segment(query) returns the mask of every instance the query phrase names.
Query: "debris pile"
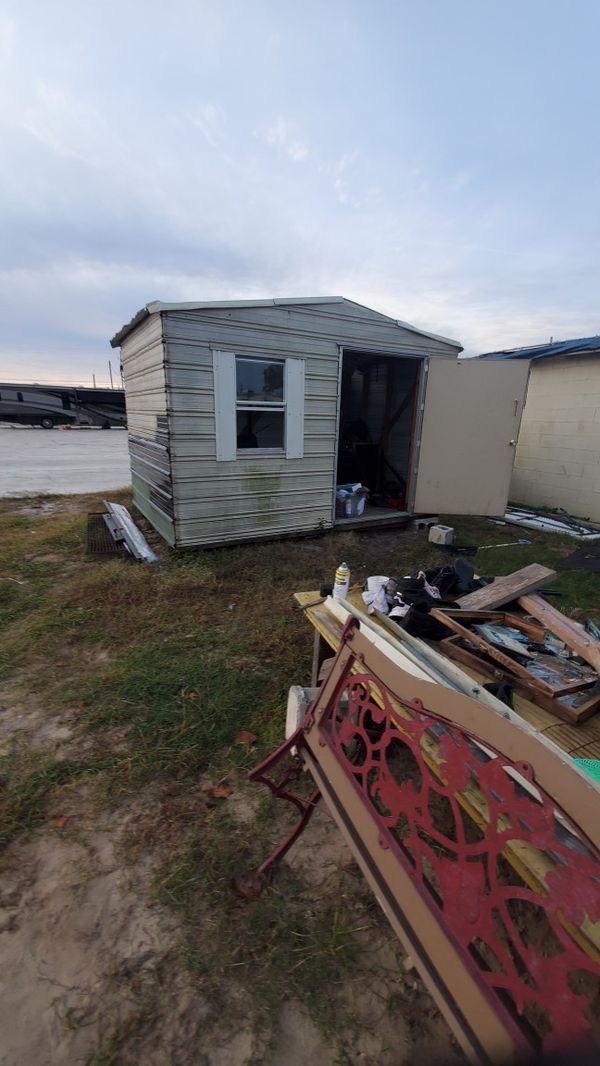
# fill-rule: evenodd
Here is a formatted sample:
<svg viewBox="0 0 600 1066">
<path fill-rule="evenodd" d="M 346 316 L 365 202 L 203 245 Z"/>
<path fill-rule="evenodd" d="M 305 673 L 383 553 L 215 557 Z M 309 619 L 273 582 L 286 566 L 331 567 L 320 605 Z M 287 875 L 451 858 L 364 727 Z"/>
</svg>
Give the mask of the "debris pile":
<svg viewBox="0 0 600 1066">
<path fill-rule="evenodd" d="M 487 679 L 511 707 L 514 692 L 571 724 L 583 722 L 600 709 L 600 643 L 591 625 L 586 627 L 568 618 L 545 600 L 539 590 L 556 576 L 553 570 L 534 563 L 502 578 L 476 577 L 473 568 L 465 558 L 457 558 L 453 564 L 418 572 L 415 576 L 399 578 L 379 576 L 368 577 L 362 597 L 370 613 L 382 615 L 411 635 L 439 643 L 443 653 Z"/>
</svg>

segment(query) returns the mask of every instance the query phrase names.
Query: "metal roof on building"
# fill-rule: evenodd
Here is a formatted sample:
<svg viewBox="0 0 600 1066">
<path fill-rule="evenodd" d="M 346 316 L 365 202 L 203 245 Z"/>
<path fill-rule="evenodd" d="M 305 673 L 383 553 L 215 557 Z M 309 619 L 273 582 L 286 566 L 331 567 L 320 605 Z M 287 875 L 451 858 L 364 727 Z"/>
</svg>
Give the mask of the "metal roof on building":
<svg viewBox="0 0 600 1066">
<path fill-rule="evenodd" d="M 423 330 L 402 320 L 392 318 L 356 302 L 341 296 L 331 296 L 327 297 L 275 298 L 268 299 L 194 302 L 175 302 L 151 301 L 117 332 L 110 342 L 112 348 L 119 347 L 127 336 L 153 313 L 235 308 L 278 307 L 303 305 L 352 304 L 356 307 L 363 307 L 388 322 L 392 322 L 399 327 L 429 338 L 454 346 L 462 351 L 462 345 L 458 341 Z"/>
<path fill-rule="evenodd" d="M 477 358 L 490 360 L 513 359 L 521 359 L 534 360 L 556 356 L 562 356 L 575 355 L 583 353 L 600 351 L 600 334 L 591 337 L 568 340 L 541 345 L 502 350 L 481 354 Z"/>
</svg>

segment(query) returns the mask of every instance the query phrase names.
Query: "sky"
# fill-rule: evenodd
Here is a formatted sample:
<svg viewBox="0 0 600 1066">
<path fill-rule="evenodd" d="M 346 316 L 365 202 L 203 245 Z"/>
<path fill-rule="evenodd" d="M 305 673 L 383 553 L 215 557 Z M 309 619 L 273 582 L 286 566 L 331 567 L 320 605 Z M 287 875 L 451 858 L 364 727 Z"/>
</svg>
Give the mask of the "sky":
<svg viewBox="0 0 600 1066">
<path fill-rule="evenodd" d="M 210 0 L 98 0 L 0 0 L 0 380 L 105 381 L 109 375 L 110 337 L 148 301 L 342 295 L 462 343 L 466 354 L 599 333 L 600 141 L 598 134 L 600 4 L 593 0 Z"/>
</svg>

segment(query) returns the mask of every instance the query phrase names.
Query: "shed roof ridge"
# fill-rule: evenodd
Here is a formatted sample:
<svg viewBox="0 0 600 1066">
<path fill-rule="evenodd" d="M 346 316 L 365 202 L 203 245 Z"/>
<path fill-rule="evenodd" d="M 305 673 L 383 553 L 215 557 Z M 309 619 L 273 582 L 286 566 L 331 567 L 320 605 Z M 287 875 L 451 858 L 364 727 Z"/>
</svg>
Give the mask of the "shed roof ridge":
<svg viewBox="0 0 600 1066">
<path fill-rule="evenodd" d="M 416 334 L 463 350 L 459 341 L 427 331 L 403 320 L 385 314 L 357 301 L 341 296 L 315 296 L 311 297 L 277 297 L 265 299 L 206 301 L 178 301 L 172 302 L 157 300 L 150 301 L 141 309 L 114 335 L 110 342 L 113 348 L 119 347 L 124 339 L 139 325 L 151 315 L 163 312 L 167 312 L 237 308 L 304 306 L 339 304 L 352 305 L 370 312 L 385 321 Z"/>
</svg>

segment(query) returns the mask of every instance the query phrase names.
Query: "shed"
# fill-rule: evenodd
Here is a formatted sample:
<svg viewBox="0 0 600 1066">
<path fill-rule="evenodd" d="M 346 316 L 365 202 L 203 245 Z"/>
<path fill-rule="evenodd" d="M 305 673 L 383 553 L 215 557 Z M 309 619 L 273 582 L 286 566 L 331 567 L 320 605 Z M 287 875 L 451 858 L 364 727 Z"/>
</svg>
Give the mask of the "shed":
<svg viewBox="0 0 600 1066">
<path fill-rule="evenodd" d="M 576 516 L 600 521 L 600 335 L 589 337 L 488 353 L 478 357 L 487 362 L 526 362 L 531 364 L 527 397 L 519 435 L 510 495 L 515 502 L 536 507 L 561 508 Z"/>
<path fill-rule="evenodd" d="M 110 342 L 120 349 L 127 408 L 134 503 L 170 544 L 183 547 L 299 534 L 337 526 L 397 521 L 412 513 L 502 514 L 505 506 L 528 368 L 458 359 L 460 343 L 425 331 L 342 297 L 147 304 Z M 369 504 L 360 518 L 336 518 L 335 485 L 361 482 L 370 489 Z"/>
</svg>

